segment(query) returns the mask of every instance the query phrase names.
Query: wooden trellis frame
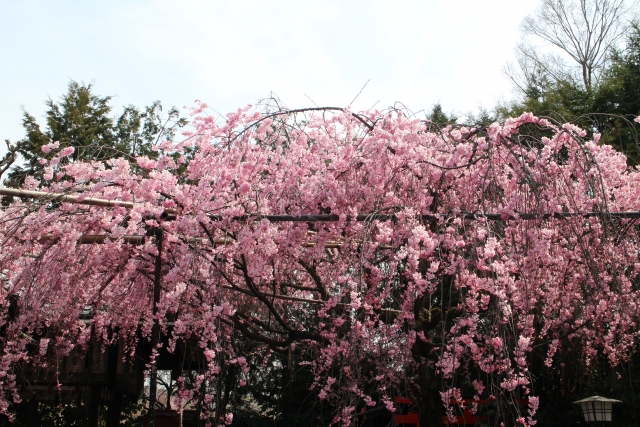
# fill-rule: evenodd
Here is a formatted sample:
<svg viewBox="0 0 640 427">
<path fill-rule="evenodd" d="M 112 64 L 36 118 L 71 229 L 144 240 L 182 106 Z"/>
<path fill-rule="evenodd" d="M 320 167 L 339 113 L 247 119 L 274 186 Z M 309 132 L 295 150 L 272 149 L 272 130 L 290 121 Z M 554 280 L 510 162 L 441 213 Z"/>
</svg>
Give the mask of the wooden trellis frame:
<svg viewBox="0 0 640 427">
<path fill-rule="evenodd" d="M 516 216 L 512 215 L 493 213 L 463 213 L 459 215 L 451 214 L 434 215 L 430 214 L 419 215 L 425 221 L 437 221 L 452 217 L 459 217 L 466 220 L 478 220 L 503 221 L 520 219 L 525 220 L 567 219 L 575 217 L 582 217 L 586 218 L 595 217 L 630 218 L 640 218 L 640 211 L 612 212 L 596 211 L 598 212 L 563 212 L 544 214 L 521 213 Z M 133 208 L 136 203 L 132 202 L 93 198 L 84 198 L 80 196 L 67 195 L 63 193 L 53 193 L 0 187 L 0 196 L 12 196 L 22 198 L 31 198 L 41 200 L 96 206 Z M 265 219 L 271 222 L 340 222 L 340 216 L 333 214 L 278 215 L 271 215 L 253 214 L 251 215 L 235 216 L 230 219 L 236 221 L 243 221 Z M 354 216 L 346 216 L 346 221 L 355 221 L 359 222 L 376 220 L 383 221 L 396 220 L 398 216 L 391 214 L 383 214 L 371 213 Z M 176 215 L 177 210 L 169 208 L 164 210 L 165 215 Z M 223 216 L 215 215 L 209 215 L 210 219 L 218 221 L 223 220 Z"/>
</svg>

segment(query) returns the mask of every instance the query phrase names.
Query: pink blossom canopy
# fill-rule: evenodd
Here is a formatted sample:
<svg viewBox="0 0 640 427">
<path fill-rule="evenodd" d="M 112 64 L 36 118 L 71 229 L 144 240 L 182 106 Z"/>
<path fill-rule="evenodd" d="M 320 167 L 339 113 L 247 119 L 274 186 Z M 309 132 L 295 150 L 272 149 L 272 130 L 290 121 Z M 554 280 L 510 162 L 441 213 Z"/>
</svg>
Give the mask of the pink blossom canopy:
<svg viewBox="0 0 640 427">
<path fill-rule="evenodd" d="M 198 381 L 210 381 L 219 371 L 219 356 L 249 371 L 245 355 L 226 342 L 233 333 L 259 342 L 263 351 L 311 352 L 318 357 L 301 361 L 313 365 L 318 395 L 339 407 L 335 421 L 348 423 L 359 400 L 372 405 L 371 387 L 382 394 L 412 380 L 421 366 L 431 370 L 442 381 L 443 400 L 460 399 L 456 373 L 473 371 L 476 394 L 518 391 L 527 396 L 531 388 L 530 364 L 533 352 L 544 352 L 548 367 L 567 346 L 579 347 L 587 363 L 601 353 L 614 365 L 628 357 L 638 331 L 638 238 L 635 220 L 608 214 L 640 210 L 640 174 L 626 165 L 626 158 L 572 125 L 559 126 L 528 114 L 483 129 L 460 126 L 439 127 L 394 111 L 353 113 L 318 109 L 262 115 L 248 109 L 236 111 L 219 125 L 201 105 L 193 111 L 193 128 L 180 143 L 165 143 L 158 147 L 158 158 L 114 159 L 105 162 L 69 162 L 70 149 L 51 143 L 44 148 L 58 154 L 46 164 L 45 182 L 27 178 L 25 189 L 128 202 L 134 206 L 97 206 L 16 199 L 0 212 L 0 267 L 5 286 L 0 288 L 4 325 L 0 341 L 1 410 L 8 411 L 11 400 L 18 399 L 16 377 L 20 364 L 37 364 L 87 345 L 92 333 L 104 342 L 120 338 L 133 353 L 137 339 L 151 336 L 153 321 L 153 268 L 159 254 L 161 262 L 161 293 L 155 318 L 172 341 L 196 336 L 209 365 Z M 109 235 L 102 244 L 77 244 L 84 236 Z M 162 254 L 149 229 L 163 232 Z M 133 245 L 124 236 L 148 235 L 143 244 Z M 528 423 L 532 423 L 538 400 L 531 395 Z M 10 296 L 17 296 L 18 311 L 10 312 Z M 91 319 L 83 322 L 79 313 L 92 309 Z M 314 215 L 295 222 L 292 217 Z"/>
</svg>

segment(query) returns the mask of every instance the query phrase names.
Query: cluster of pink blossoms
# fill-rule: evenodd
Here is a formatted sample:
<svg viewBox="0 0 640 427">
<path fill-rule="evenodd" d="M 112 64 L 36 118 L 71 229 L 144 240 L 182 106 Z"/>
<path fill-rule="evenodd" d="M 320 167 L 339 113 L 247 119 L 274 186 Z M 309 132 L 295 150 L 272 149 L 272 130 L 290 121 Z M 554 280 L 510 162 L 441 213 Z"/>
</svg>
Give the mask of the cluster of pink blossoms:
<svg viewBox="0 0 640 427">
<path fill-rule="evenodd" d="M 51 143 L 44 148 L 60 152 L 46 165 L 45 182 L 27 178 L 26 189 L 133 203 L 133 207 L 16 201 L 0 211 L 0 257 L 3 330 L 0 340 L 0 411 L 6 411 L 17 396 L 16 373 L 23 364 L 42 364 L 53 355 L 61 357 L 93 340 L 124 342 L 132 356 L 139 338 L 149 339 L 155 318 L 174 347 L 178 340 L 196 336 L 208 364 L 193 390 L 181 390 L 182 396 L 197 393 L 203 381 L 213 382 L 222 365 L 241 364 L 241 376 L 253 369 L 232 341 L 237 334 L 261 344 L 263 351 L 290 352 L 314 369 L 318 394 L 341 408 L 334 421 L 348 424 L 359 402 L 376 405 L 371 393 L 385 395 L 402 386 L 421 387 L 415 373 L 426 367 L 444 387 L 443 400 L 460 399 L 460 382 L 463 377 L 481 394 L 516 393 L 529 398 L 529 410 L 521 422 L 531 424 L 539 401 L 532 395 L 531 354 L 543 351 L 549 367 L 566 347 L 580 347 L 587 363 L 602 354 L 615 365 L 628 356 L 638 333 L 639 235 L 632 221 L 608 213 L 640 210 L 640 173 L 627 167 L 626 158 L 572 125 L 559 126 L 528 114 L 486 128 L 440 127 L 395 112 L 305 111 L 264 115 L 245 109 L 229 115 L 225 123 L 217 124 L 202 105 L 194 110 L 193 128 L 181 142 L 159 145 L 157 159 L 138 158 L 136 165 L 123 158 L 100 162 L 66 162 L 72 150 Z M 161 261 L 161 292 L 157 315 L 153 317 L 153 269 L 158 256 Z M 138 246 L 124 238 L 160 228 L 163 234 L 162 253 L 151 236 Z M 87 235 L 110 235 L 102 244 L 77 244 Z M 79 317 L 88 306 L 93 310 L 89 323 Z M 10 314 L 10 296 L 17 296 L 18 310 Z M 300 215 L 316 215 L 315 219 L 289 220 Z M 38 350 L 30 350 L 33 340 L 39 340 Z"/>
</svg>

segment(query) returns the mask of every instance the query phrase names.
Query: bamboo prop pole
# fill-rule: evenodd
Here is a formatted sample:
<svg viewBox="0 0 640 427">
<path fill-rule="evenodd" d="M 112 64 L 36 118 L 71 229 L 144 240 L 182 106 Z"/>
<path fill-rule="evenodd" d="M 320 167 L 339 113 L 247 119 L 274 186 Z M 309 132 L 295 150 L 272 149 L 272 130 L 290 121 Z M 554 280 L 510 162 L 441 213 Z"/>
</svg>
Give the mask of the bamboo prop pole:
<svg viewBox="0 0 640 427">
<path fill-rule="evenodd" d="M 265 296 L 265 297 L 298 302 L 304 302 L 312 304 L 326 304 L 328 301 L 291 296 L 279 294 L 266 294 L 262 293 L 261 295 Z M 259 297 L 250 290 L 237 287 L 233 287 L 229 285 L 220 285 L 220 287 L 226 289 L 240 292 L 253 297 Z M 400 310 L 388 309 L 381 308 L 380 311 L 390 313 L 404 313 Z M 343 303 L 337 303 L 337 305 L 344 306 L 349 306 L 349 304 Z"/>
<path fill-rule="evenodd" d="M 103 244 L 109 242 L 114 242 L 121 241 L 125 243 L 136 245 L 143 245 L 146 241 L 146 236 L 142 235 L 125 235 L 120 237 L 116 237 L 108 235 L 83 235 L 77 240 L 77 244 Z M 186 239 L 187 243 L 204 244 L 210 243 L 207 238 L 197 237 Z M 344 243 L 340 241 L 327 241 L 323 247 L 328 249 L 335 248 L 341 248 Z M 227 245 L 236 241 L 227 237 L 213 240 L 214 245 Z M 45 243 L 51 241 L 55 236 L 52 234 L 44 234 L 39 237 L 38 242 Z M 301 246 L 308 248 L 316 247 L 319 243 L 311 241 L 307 241 Z M 395 249 L 395 247 L 387 245 L 379 245 L 379 249 Z M 369 243 L 362 241 L 356 241 L 356 243 Z M 151 241 L 154 242 L 155 237 L 151 237 Z"/>
<path fill-rule="evenodd" d="M 567 219 L 575 217 L 592 218 L 590 217 L 635 219 L 640 218 L 640 211 L 630 211 L 626 212 L 560 212 L 543 214 L 529 213 L 523 213 L 512 215 L 493 213 L 463 213 L 459 215 L 451 214 L 430 214 L 418 215 L 423 220 L 429 222 L 435 222 L 446 219 L 459 217 L 466 220 L 487 220 L 492 221 L 529 220 Z M 132 209 L 136 203 L 122 201 L 66 195 L 61 193 L 52 193 L 0 187 L 0 196 L 12 196 L 22 198 L 31 198 L 79 204 L 108 207 L 119 206 Z M 231 217 L 231 221 L 244 221 L 266 219 L 271 222 L 340 222 L 340 215 L 330 214 L 286 215 L 271 215 L 251 214 Z M 399 218 L 393 214 L 381 214 L 371 213 L 345 217 L 347 222 L 352 221 L 362 222 L 367 221 L 395 221 Z M 219 215 L 208 215 L 212 221 L 221 221 L 226 218 Z M 165 209 L 165 215 L 172 215 L 176 213 L 176 209 Z"/>
<path fill-rule="evenodd" d="M 515 215 L 500 214 L 494 213 L 464 213 L 459 215 L 451 214 L 440 214 L 442 215 L 428 214 L 418 215 L 417 217 L 427 222 L 437 222 L 441 220 L 458 217 L 467 220 L 487 220 L 491 221 L 528 220 L 567 219 L 574 217 L 581 217 L 585 218 L 596 217 L 640 218 L 640 211 L 631 211 L 629 212 L 578 212 L 556 213 L 541 214 L 523 213 Z M 271 222 L 336 222 L 340 221 L 340 215 L 328 214 L 324 215 L 320 214 L 302 215 L 269 215 L 253 214 L 251 215 L 235 216 L 230 219 L 234 221 L 244 221 L 266 219 Z M 361 222 L 377 220 L 378 221 L 398 221 L 397 215 L 389 214 L 380 214 L 372 213 L 370 214 L 362 214 L 354 216 L 345 216 L 346 222 Z M 221 221 L 225 218 L 219 215 L 209 215 L 209 218 L 214 221 Z"/>
<path fill-rule="evenodd" d="M 17 189 L 12 188 L 0 187 L 0 196 L 11 196 L 21 198 L 30 198 L 40 200 L 56 202 L 86 205 L 104 207 L 122 207 L 128 209 L 133 208 L 136 204 L 135 202 L 131 202 L 87 197 L 69 195 L 61 193 L 56 193 L 36 191 Z M 176 213 L 175 209 L 169 208 L 164 210 L 164 215 L 172 215 Z"/>
<path fill-rule="evenodd" d="M 108 235 L 83 235 L 78 239 L 77 244 L 103 244 L 109 241 L 111 242 L 120 241 L 131 244 L 138 245 L 144 244 L 145 240 L 145 235 L 128 235 L 122 236 L 118 238 Z M 38 240 L 42 243 L 48 242 L 54 238 L 54 234 L 42 234 Z"/>
<path fill-rule="evenodd" d="M 311 304 L 326 304 L 328 301 L 309 298 L 296 297 L 282 294 L 261 294 L 269 298 L 279 299 L 289 301 L 303 302 Z M 227 285 L 221 285 L 218 287 L 225 289 L 239 292 L 251 297 L 258 298 L 251 290 L 242 288 L 237 288 Z M 393 313 L 395 314 L 406 313 L 402 311 L 393 309 L 380 308 L 380 312 L 385 313 Z M 335 303 L 339 306 L 351 306 L 347 303 Z M 165 325 L 169 326 L 173 326 L 174 322 L 164 322 Z M 86 324 L 90 324 L 90 319 L 81 319 Z M 143 322 L 139 320 L 139 325 L 143 325 Z"/>
<path fill-rule="evenodd" d="M 126 243 L 137 245 L 144 244 L 146 235 L 127 235 L 117 238 L 107 235 L 84 235 L 76 242 L 79 244 L 103 244 L 108 241 L 115 241 L 120 240 Z M 306 302 L 312 304 L 325 304 L 327 301 L 276 294 L 268 294 L 267 297 L 291 301 Z M 222 288 L 237 291 L 256 297 L 249 289 L 235 288 L 228 285 L 221 285 Z M 342 248 L 343 242 L 329 241 L 323 246 L 326 248 Z M 231 244 L 235 240 L 228 238 L 224 238 L 213 241 L 217 245 Z M 40 237 L 39 241 L 43 243 L 47 242 L 54 238 L 53 234 L 45 234 Z M 188 239 L 189 242 L 204 243 L 209 243 L 207 238 L 192 238 Z M 307 242 L 302 246 L 307 247 L 315 247 L 317 242 Z M 382 312 L 401 313 L 401 311 L 389 309 L 381 309 Z M 394 249 L 394 247 L 380 245 L 380 249 Z M 308 235 L 315 235 L 315 232 L 309 232 Z M 339 305 L 347 305 L 340 302 Z M 155 241 L 154 237 L 151 238 Z"/>
<path fill-rule="evenodd" d="M 134 203 L 132 202 L 119 201 L 95 198 L 83 198 L 80 196 L 74 196 L 61 193 L 55 193 L 0 187 L 0 195 L 5 196 L 12 196 L 22 198 L 30 198 L 42 200 L 78 204 L 107 207 L 114 207 L 118 206 L 130 209 L 134 207 Z"/>
</svg>

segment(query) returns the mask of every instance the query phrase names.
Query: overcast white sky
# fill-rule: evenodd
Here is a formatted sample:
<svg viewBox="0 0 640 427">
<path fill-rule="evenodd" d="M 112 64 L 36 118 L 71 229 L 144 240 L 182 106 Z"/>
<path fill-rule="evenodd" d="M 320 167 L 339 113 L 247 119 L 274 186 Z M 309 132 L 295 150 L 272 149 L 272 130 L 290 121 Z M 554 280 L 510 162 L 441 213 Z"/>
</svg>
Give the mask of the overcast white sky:
<svg viewBox="0 0 640 427">
<path fill-rule="evenodd" d="M 385 108 L 398 100 L 416 111 L 440 102 L 446 111 L 465 113 L 481 105 L 491 109 L 500 98 L 511 99 L 511 87 L 501 68 L 512 55 L 521 20 L 538 6 L 540 0 L 350 0 L 279 1 L 165 0 L 0 0 L 0 139 L 22 139 L 21 106 L 41 120 L 45 112 L 44 100 L 49 96 L 56 99 L 64 93 L 70 79 L 95 83 L 95 94 L 114 95 L 113 107 L 131 104 L 141 107 L 160 99 L 164 106 L 188 106 L 200 98 L 222 114 L 254 102 L 273 92 L 291 108 L 311 105 L 310 97 L 317 105 L 347 106 L 369 79 L 367 87 L 354 103 L 353 109 Z"/>
</svg>

